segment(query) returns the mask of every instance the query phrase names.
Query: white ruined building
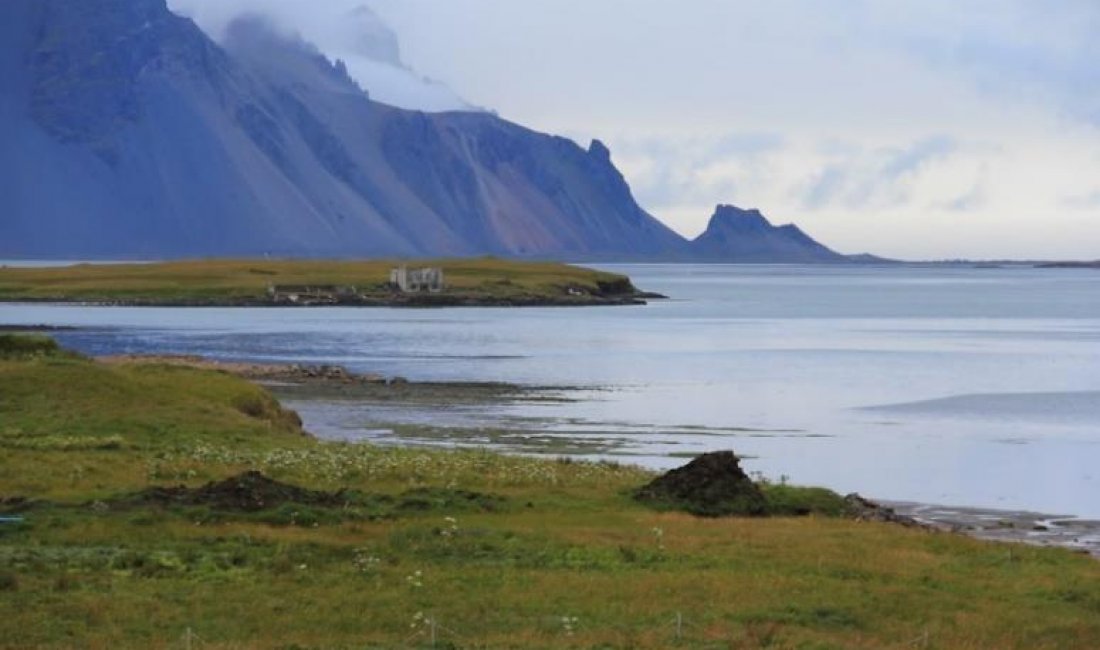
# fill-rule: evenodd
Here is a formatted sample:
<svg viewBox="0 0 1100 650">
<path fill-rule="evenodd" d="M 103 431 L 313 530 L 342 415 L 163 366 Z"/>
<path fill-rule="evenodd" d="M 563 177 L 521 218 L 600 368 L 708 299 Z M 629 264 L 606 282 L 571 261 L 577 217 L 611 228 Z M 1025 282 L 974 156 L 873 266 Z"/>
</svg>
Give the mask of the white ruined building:
<svg viewBox="0 0 1100 650">
<path fill-rule="evenodd" d="M 409 269 L 403 265 L 390 271 L 390 283 L 406 293 L 415 292 L 426 292 L 437 293 L 443 290 L 444 284 L 444 276 L 442 268 L 432 267 L 416 269 Z"/>
</svg>

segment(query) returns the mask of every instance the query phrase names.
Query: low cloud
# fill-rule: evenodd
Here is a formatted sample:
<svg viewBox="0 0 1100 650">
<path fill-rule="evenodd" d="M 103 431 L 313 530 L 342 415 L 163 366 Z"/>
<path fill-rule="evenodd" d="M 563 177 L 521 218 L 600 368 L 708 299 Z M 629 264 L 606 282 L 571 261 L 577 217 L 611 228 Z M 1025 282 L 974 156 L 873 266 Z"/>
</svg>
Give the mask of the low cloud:
<svg viewBox="0 0 1100 650">
<path fill-rule="evenodd" d="M 938 210 L 963 213 L 975 210 L 984 206 L 987 199 L 985 188 L 983 184 L 979 183 L 973 186 L 970 190 L 960 195 L 946 201 L 933 204 L 932 208 Z"/>
<path fill-rule="evenodd" d="M 211 38 L 221 41 L 231 21 L 243 15 L 257 15 L 265 17 L 278 29 L 303 38 L 316 46 L 330 59 L 343 61 L 352 77 L 377 101 L 405 108 L 428 111 L 478 110 L 444 84 L 418 74 L 403 61 L 397 34 L 367 5 L 360 0 L 326 0 L 322 2 L 306 2 L 302 0 L 169 0 L 170 7 L 175 11 L 192 18 Z"/>
<path fill-rule="evenodd" d="M 1065 197 L 1061 202 L 1063 207 L 1078 210 L 1089 210 L 1093 209 L 1100 210 L 1100 189 L 1094 191 Z"/>
<path fill-rule="evenodd" d="M 901 50 L 941 72 L 966 80 L 980 91 L 1000 101 L 1057 107 L 1064 115 L 1100 126 L 1100 68 L 1095 64 L 1100 58 L 1100 39 L 1095 38 L 1100 26 L 1100 5 L 1094 0 L 1062 0 L 1058 2 L 1034 2 L 1030 0 L 982 0 L 961 4 L 952 0 L 926 0 L 926 2 L 892 6 L 892 11 L 880 13 L 874 25 L 880 47 Z"/>
<path fill-rule="evenodd" d="M 840 148 L 833 144 L 827 150 L 839 152 L 807 183 L 795 191 L 801 196 L 801 204 L 808 209 L 816 209 L 836 205 L 852 209 L 892 207 L 912 201 L 911 180 L 929 166 L 949 158 L 959 150 L 957 140 L 945 135 L 936 135 L 915 142 L 904 148 L 882 148 L 867 150 L 852 147 Z"/>
<path fill-rule="evenodd" d="M 713 137 L 691 136 L 668 136 L 637 139 L 619 138 L 612 141 L 617 161 L 622 163 L 638 199 L 647 208 L 657 211 L 689 201 L 695 205 L 712 207 L 718 203 L 739 201 L 739 187 L 753 184 L 767 168 L 767 158 L 782 151 L 789 144 L 782 135 L 766 132 L 727 132 Z"/>
</svg>

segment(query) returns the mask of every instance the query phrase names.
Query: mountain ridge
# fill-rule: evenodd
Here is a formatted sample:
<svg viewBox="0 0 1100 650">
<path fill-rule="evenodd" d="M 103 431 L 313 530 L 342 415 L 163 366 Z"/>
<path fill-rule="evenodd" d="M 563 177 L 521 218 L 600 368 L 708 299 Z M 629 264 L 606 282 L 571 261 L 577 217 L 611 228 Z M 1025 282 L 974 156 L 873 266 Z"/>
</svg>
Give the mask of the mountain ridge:
<svg viewBox="0 0 1100 650">
<path fill-rule="evenodd" d="M 752 237 L 739 241 L 728 228 L 690 243 L 640 207 L 605 144 L 595 139 L 586 150 L 567 138 L 540 133 L 483 111 L 427 113 L 393 107 L 372 100 L 339 60 L 331 61 L 303 39 L 288 38 L 254 15 L 233 22 L 222 44 L 215 43 L 190 20 L 169 12 L 164 0 L 8 0 L 0 6 L 0 140 L 10 143 L 0 154 L 0 257 L 114 259 L 260 255 L 318 257 L 498 255 L 525 258 L 751 261 L 768 257 L 748 254 Z M 793 251 L 811 252 L 814 260 L 836 261 L 835 254 L 795 229 L 778 234 L 760 229 L 753 236 L 794 260 Z"/>
</svg>

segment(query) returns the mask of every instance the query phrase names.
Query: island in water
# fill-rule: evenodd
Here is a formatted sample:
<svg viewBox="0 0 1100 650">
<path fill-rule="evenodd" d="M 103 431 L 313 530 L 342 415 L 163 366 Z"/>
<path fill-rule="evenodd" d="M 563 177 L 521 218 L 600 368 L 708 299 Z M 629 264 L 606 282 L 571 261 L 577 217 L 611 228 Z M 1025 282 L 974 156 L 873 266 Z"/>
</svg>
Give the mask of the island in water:
<svg viewBox="0 0 1100 650">
<path fill-rule="evenodd" d="M 403 261 L 299 260 L 196 260 L 127 264 L 81 264 L 60 267 L 0 268 L 0 302 L 65 302 L 133 306 L 539 306 L 636 305 L 661 295 L 639 291 L 627 276 L 560 263 L 480 258 L 472 259 Z"/>
</svg>

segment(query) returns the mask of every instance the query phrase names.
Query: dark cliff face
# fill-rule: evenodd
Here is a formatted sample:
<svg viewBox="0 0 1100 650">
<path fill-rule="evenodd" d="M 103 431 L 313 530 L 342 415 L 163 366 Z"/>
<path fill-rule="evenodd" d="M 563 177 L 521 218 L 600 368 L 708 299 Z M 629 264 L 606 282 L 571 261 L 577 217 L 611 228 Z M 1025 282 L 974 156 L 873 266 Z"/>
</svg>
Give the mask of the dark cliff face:
<svg viewBox="0 0 1100 650">
<path fill-rule="evenodd" d="M 206 83 L 217 89 L 231 73 L 224 53 L 207 39 L 193 23 L 164 10 L 163 2 L 156 0 L 101 0 L 77 3 L 43 0 L 36 5 L 37 14 L 32 21 L 33 37 L 25 56 L 31 79 L 29 113 L 39 127 L 63 143 L 95 143 L 110 148 L 113 136 L 142 120 L 148 107 L 141 93 L 142 85 L 154 77 L 175 78 L 177 83 Z"/>
<path fill-rule="evenodd" d="M 212 42 L 194 24 L 169 12 L 162 0 L 4 0 L 0 7 L 0 150 L 0 257 L 163 257 L 270 254 L 302 256 L 495 254 L 540 257 L 657 256 L 683 252 L 687 242 L 639 208 L 602 143 L 583 149 L 571 141 L 535 132 L 484 113 L 418 113 L 373 103 L 339 63 L 330 63 L 307 44 L 277 36 L 259 19 L 243 20 L 231 30 L 224 48 Z"/>
<path fill-rule="evenodd" d="M 567 139 L 539 133 L 483 112 L 421 113 L 373 102 L 340 62 L 330 62 L 310 44 L 278 34 L 259 17 L 242 18 L 229 29 L 224 45 L 214 43 L 190 21 L 170 13 L 163 0 L 4 0 L 0 2 L 0 186 L 0 257 L 93 259 L 263 255 L 296 256 L 461 256 L 486 254 L 540 258 L 746 262 L 836 262 L 844 259 L 792 226 L 772 227 L 760 213 L 720 205 L 705 234 L 689 243 L 638 206 L 608 147 L 596 140 L 586 149 Z"/>
<path fill-rule="evenodd" d="M 846 257 L 818 243 L 794 225 L 774 226 L 756 209 L 745 210 L 729 205 L 719 205 L 711 219 L 705 232 L 691 243 L 691 253 L 694 258 L 707 261 L 799 263 L 827 263 L 848 261 Z"/>
</svg>

